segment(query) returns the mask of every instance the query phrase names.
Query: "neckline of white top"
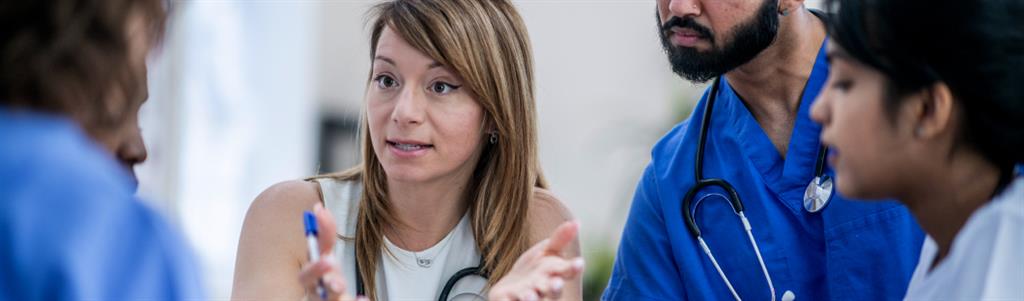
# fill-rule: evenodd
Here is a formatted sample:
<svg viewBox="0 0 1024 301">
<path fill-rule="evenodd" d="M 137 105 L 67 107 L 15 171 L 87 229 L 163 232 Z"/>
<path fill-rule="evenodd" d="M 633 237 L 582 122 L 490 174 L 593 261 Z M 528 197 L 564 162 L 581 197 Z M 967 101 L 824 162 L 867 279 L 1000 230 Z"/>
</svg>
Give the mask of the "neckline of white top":
<svg viewBox="0 0 1024 301">
<path fill-rule="evenodd" d="M 385 246 L 389 251 L 403 262 L 415 263 L 417 258 L 428 259 L 434 260 L 443 252 L 449 249 L 451 244 L 450 241 L 454 239 L 456 233 L 468 224 L 468 215 L 464 215 L 457 224 L 444 238 L 432 246 L 422 251 L 410 251 L 402 248 L 393 243 L 385 234 L 383 237 Z"/>
<path fill-rule="evenodd" d="M 922 261 L 918 264 L 925 264 L 921 277 L 927 279 L 939 272 L 949 269 L 951 259 L 954 254 L 954 250 L 965 248 L 955 239 L 960 237 L 969 231 L 981 226 L 978 223 L 989 222 L 983 218 L 998 214 L 1002 207 L 1018 205 L 1017 203 L 1022 203 L 1021 195 L 1024 195 L 1024 176 L 1017 176 L 996 196 L 988 202 L 974 211 L 959 231 L 954 239 L 953 245 L 949 253 L 943 261 L 933 265 L 933 261 L 937 255 L 938 249 L 937 244 L 930 235 L 926 236 L 922 250 L 927 253 L 927 261 Z M 1012 202 L 1016 202 L 1015 204 L 1008 204 Z M 958 251 L 956 255 L 960 255 Z"/>
</svg>

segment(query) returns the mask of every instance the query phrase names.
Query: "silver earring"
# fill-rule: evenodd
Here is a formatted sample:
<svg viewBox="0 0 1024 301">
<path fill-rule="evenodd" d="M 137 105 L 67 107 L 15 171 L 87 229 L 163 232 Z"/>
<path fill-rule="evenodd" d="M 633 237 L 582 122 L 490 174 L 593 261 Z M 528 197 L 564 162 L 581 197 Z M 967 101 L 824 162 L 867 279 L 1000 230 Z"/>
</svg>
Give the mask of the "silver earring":
<svg viewBox="0 0 1024 301">
<path fill-rule="evenodd" d="M 789 9 L 784 9 L 781 11 L 781 15 L 784 16 L 788 16 L 789 12 Z"/>
<path fill-rule="evenodd" d="M 490 135 L 489 140 L 490 144 L 496 144 L 498 141 L 498 136 L 496 132 L 491 132 Z"/>
</svg>

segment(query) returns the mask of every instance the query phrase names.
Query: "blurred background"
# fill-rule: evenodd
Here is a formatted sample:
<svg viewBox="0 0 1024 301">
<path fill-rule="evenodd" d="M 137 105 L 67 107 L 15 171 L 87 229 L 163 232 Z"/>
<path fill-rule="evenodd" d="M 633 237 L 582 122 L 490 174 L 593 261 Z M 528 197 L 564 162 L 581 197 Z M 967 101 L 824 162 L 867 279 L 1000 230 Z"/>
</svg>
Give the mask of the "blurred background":
<svg viewBox="0 0 1024 301">
<path fill-rule="evenodd" d="M 359 159 L 356 132 L 370 65 L 365 12 L 377 1 L 311 0 L 175 0 L 165 43 L 150 59 L 150 99 L 141 111 L 141 125 L 151 156 L 139 169 L 140 194 L 182 228 L 204 266 L 208 292 L 212 300 L 229 298 L 237 244 L 244 216 L 251 201 L 264 189 L 277 182 L 344 169 Z M 585 299 L 595 301 L 604 288 L 638 177 L 649 160 L 649 149 L 663 133 L 687 116 L 703 88 L 672 75 L 656 35 L 655 0 L 514 0 L 529 29 L 535 57 L 541 162 L 554 191 L 582 223 L 581 242 L 588 262 L 585 280 Z M 818 7 L 821 1 L 808 1 L 809 7 Z"/>
</svg>

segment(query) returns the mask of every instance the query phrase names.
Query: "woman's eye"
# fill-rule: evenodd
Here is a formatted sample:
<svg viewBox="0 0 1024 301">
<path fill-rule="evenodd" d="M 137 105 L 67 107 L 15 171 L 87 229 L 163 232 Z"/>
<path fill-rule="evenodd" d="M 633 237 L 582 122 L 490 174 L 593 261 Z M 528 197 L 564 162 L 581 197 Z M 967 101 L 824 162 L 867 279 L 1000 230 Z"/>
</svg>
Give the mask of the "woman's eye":
<svg viewBox="0 0 1024 301">
<path fill-rule="evenodd" d="M 843 91 L 847 91 L 853 86 L 853 82 L 851 80 L 847 80 L 843 79 L 844 80 L 837 80 L 833 82 L 832 87 L 838 90 Z"/>
<path fill-rule="evenodd" d="M 393 78 L 387 75 L 379 75 L 374 80 L 377 84 L 379 88 L 384 89 L 390 89 L 395 87 L 398 85 L 397 81 Z"/>
<path fill-rule="evenodd" d="M 430 90 L 435 93 L 441 95 L 446 95 L 456 90 L 461 87 L 450 84 L 442 82 L 436 82 L 430 86 Z"/>
</svg>

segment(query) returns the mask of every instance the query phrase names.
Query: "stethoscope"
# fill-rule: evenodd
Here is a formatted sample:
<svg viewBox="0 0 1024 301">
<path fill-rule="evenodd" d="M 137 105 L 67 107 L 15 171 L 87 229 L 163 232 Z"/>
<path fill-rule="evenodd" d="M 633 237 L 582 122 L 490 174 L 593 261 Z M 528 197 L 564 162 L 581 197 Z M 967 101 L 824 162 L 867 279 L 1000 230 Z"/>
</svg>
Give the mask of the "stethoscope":
<svg viewBox="0 0 1024 301">
<path fill-rule="evenodd" d="M 775 301 L 775 287 L 765 264 L 757 243 L 752 233 L 752 227 L 744 213 L 744 207 L 739 195 L 732 185 L 726 180 L 719 178 L 711 178 L 707 179 L 703 177 L 703 162 L 705 144 L 712 116 L 712 109 L 717 98 L 721 77 L 717 77 L 714 82 L 707 100 L 702 118 L 695 162 L 695 185 L 689 189 L 684 197 L 681 211 L 689 231 L 697 240 L 699 244 L 736 300 L 741 299 L 709 248 L 702 235 L 693 215 L 696 208 L 691 209 L 691 204 L 697 192 L 703 188 L 716 186 L 722 188 L 728 195 L 728 199 L 734 211 L 741 220 L 751 245 L 755 252 L 758 262 L 770 289 L 772 300 Z M 833 192 L 833 183 L 831 178 L 824 174 L 824 166 L 827 150 L 826 146 L 820 146 L 816 166 L 815 178 L 810 182 L 805 192 L 803 203 L 806 211 L 813 213 L 818 212 L 830 203 Z M 787 291 L 782 300 L 794 299 L 792 292 Z M 698 207 L 702 199 L 697 202 Z"/>
<path fill-rule="evenodd" d="M 490 278 L 489 277 L 488 273 L 483 269 L 484 263 L 482 259 L 481 261 L 477 266 L 464 268 L 456 272 L 447 280 L 438 297 L 437 301 L 447 301 L 452 290 L 457 283 L 464 278 L 476 275 L 486 279 Z M 357 295 L 362 296 L 366 295 L 364 286 L 359 267 L 358 259 L 355 264 L 355 273 L 356 291 Z M 358 255 L 358 247 L 356 247 L 356 252 Z"/>
</svg>

